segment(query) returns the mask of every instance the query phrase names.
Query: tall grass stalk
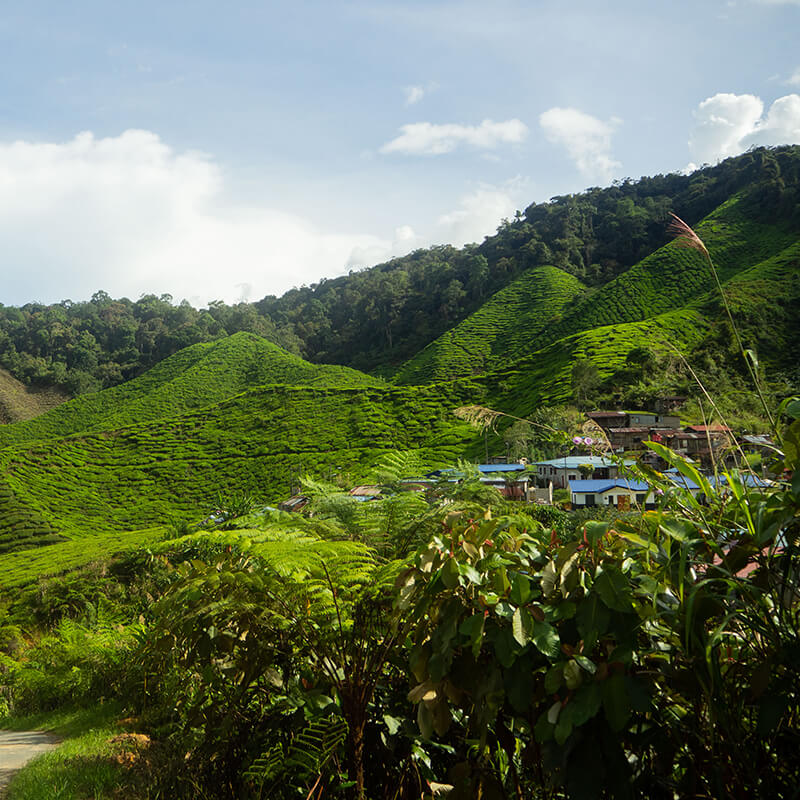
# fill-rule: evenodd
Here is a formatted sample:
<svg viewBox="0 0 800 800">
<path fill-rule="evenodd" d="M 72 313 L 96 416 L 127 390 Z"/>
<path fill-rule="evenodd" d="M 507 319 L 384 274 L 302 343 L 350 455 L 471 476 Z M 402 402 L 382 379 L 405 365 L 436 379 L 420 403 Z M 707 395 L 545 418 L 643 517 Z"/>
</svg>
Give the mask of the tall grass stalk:
<svg viewBox="0 0 800 800">
<path fill-rule="evenodd" d="M 755 367 L 757 363 L 753 351 L 744 348 L 739 331 L 734 319 L 717 271 L 706 245 L 695 231 L 679 217 L 672 213 L 673 221 L 668 228 L 675 236 L 675 245 L 697 250 L 703 255 L 713 275 L 721 300 L 726 312 L 737 347 L 744 360 L 763 409 L 768 419 L 776 442 L 780 442 L 782 438 L 763 392 Z"/>
</svg>

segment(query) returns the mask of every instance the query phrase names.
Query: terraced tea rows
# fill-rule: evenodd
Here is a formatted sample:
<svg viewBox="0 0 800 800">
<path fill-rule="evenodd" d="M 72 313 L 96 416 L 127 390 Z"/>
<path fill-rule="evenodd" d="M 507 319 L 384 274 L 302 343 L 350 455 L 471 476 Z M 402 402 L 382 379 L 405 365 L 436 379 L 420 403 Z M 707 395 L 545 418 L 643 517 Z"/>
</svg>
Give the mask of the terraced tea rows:
<svg viewBox="0 0 800 800">
<path fill-rule="evenodd" d="M 700 252 L 671 242 L 589 297 L 578 302 L 560 322 L 547 328 L 545 334 L 554 339 L 603 325 L 626 323 L 649 318 L 686 305 L 715 288 L 714 277 Z M 707 245 L 723 282 L 737 273 L 769 258 L 797 241 L 797 230 L 758 222 L 747 216 L 747 198 L 734 198 L 724 204 L 697 226 L 697 231 Z"/>
<path fill-rule="evenodd" d="M 480 386 L 465 381 L 445 386 L 398 389 L 320 389 L 279 386 L 261 387 L 211 407 L 174 418 L 101 433 L 89 433 L 49 442 L 37 442 L 5 448 L 0 454 L 0 472 L 14 496 L 0 496 L 0 519 L 21 504 L 57 532 L 72 539 L 94 539 L 108 532 L 128 531 L 168 524 L 177 517 L 197 521 L 216 504 L 218 496 L 246 490 L 262 503 L 274 503 L 286 497 L 297 478 L 306 473 L 325 474 L 346 472 L 363 479 L 382 456 L 393 450 L 415 450 L 426 465 L 453 464 L 474 437 L 474 430 L 452 416 L 452 409 L 484 395 Z M 2 579 L 5 559 L 0 564 L 0 584 Z"/>
<path fill-rule="evenodd" d="M 709 327 L 709 323 L 698 310 L 682 309 L 639 322 L 606 326 L 570 336 L 551 344 L 519 362 L 510 370 L 496 372 L 486 377 L 487 388 L 497 406 L 519 416 L 527 416 L 540 405 L 555 405 L 569 401 L 572 393 L 572 368 L 577 359 L 587 359 L 594 363 L 601 378 L 606 378 L 624 366 L 628 354 L 633 348 L 646 346 L 655 351 L 676 349 L 687 351 L 701 342 Z"/>
<path fill-rule="evenodd" d="M 559 316 L 567 304 L 585 291 L 585 287 L 573 276 L 554 267 L 545 266 L 531 269 L 511 284 L 498 292 L 481 308 L 461 323 L 429 345 L 401 368 L 394 378 L 397 384 L 418 384 L 452 379 L 456 377 L 488 372 L 522 358 L 538 346 L 538 335 L 550 321 Z"/>
<path fill-rule="evenodd" d="M 157 419 L 171 417 L 216 403 L 259 385 L 281 383 L 296 385 L 350 387 L 385 385 L 382 381 L 346 367 L 330 365 L 313 365 L 254 334 L 238 333 L 215 342 L 193 345 L 164 360 L 140 377 L 119 386 L 89 395 L 80 396 L 42 416 L 24 423 L 0 427 L 0 446 L 31 440 L 56 438 L 79 432 L 109 430 Z"/>
</svg>

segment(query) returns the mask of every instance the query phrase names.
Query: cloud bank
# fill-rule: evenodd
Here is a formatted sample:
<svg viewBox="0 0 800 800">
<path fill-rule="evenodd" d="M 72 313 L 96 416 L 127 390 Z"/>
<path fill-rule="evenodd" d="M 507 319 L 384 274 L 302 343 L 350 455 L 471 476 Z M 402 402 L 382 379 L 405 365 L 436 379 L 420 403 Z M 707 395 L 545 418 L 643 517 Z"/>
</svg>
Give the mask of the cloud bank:
<svg viewBox="0 0 800 800">
<path fill-rule="evenodd" d="M 549 141 L 563 147 L 582 175 L 589 180 L 607 183 L 621 167 L 621 163 L 613 159 L 611 152 L 611 140 L 617 120 L 608 123 L 574 108 L 554 107 L 542 113 L 539 118 L 540 127 Z"/>
<path fill-rule="evenodd" d="M 775 145 L 800 143 L 800 94 L 790 94 L 776 99 L 764 115 L 764 104 L 760 98 L 749 94 L 719 93 L 701 102 L 694 113 L 695 121 L 689 140 L 689 148 L 693 160 L 698 163 L 711 163 L 743 152 L 753 145 Z"/>
<path fill-rule="evenodd" d="M 85 299 L 98 289 L 135 299 L 145 292 L 168 293 L 200 305 L 214 299 L 238 301 L 248 294 L 253 299 L 343 272 L 354 248 L 367 248 L 383 240 L 371 235 L 326 232 L 300 217 L 273 208 L 236 206 L 225 199 L 223 175 L 218 165 L 202 153 L 174 151 L 155 134 L 144 130 L 129 130 L 116 137 L 98 138 L 86 132 L 65 143 L 0 142 L 0 243 L 6 267 L 0 303 L 17 304 L 35 300 Z"/>
<path fill-rule="evenodd" d="M 517 118 L 499 122 L 487 119 L 474 126 L 455 124 L 436 124 L 425 122 L 408 124 L 401 127 L 401 134 L 381 147 L 380 152 L 385 154 L 422 155 L 439 155 L 449 153 L 462 146 L 483 150 L 493 150 L 501 144 L 520 143 L 527 137 L 528 127 Z"/>
<path fill-rule="evenodd" d="M 460 198 L 457 206 L 419 235 L 408 225 L 399 225 L 391 237 L 325 232 L 307 220 L 274 208 L 236 205 L 227 200 L 222 170 L 209 156 L 195 152 L 177 153 L 151 131 L 129 130 L 116 137 L 98 138 L 86 131 L 63 143 L 12 142 L 0 145 L 0 243 L 6 267 L 0 301 L 6 305 L 88 299 L 98 289 L 135 299 L 145 293 L 168 294 L 198 306 L 218 298 L 230 302 L 255 299 L 381 262 L 431 244 L 447 242 L 459 246 L 495 232 L 501 218 L 513 216 L 521 190 L 518 179 L 499 186 L 480 185 Z"/>
</svg>

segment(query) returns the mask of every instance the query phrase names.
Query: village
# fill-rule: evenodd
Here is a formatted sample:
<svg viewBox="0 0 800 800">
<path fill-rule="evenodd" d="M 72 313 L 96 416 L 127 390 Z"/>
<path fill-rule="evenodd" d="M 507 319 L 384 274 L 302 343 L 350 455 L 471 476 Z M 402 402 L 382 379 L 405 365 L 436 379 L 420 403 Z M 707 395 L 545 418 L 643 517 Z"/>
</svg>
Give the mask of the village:
<svg viewBox="0 0 800 800">
<path fill-rule="evenodd" d="M 488 456 L 488 462 L 472 465 L 482 484 L 496 488 L 506 499 L 543 505 L 557 505 L 568 511 L 605 505 L 623 511 L 633 508 L 648 510 L 655 509 L 659 490 L 631 474 L 633 466 L 637 464 L 654 469 L 671 483 L 688 491 L 702 501 L 702 491 L 697 482 L 681 474 L 643 443 L 650 442 L 663 445 L 695 465 L 713 488 L 724 494 L 726 477 L 717 475 L 718 469 L 739 466 L 747 468 L 741 479 L 749 488 L 764 488 L 774 483 L 761 463 L 775 448 L 769 436 L 735 432 L 723 425 L 683 425 L 673 409 L 686 398 L 669 397 L 659 400 L 656 411 L 597 410 L 586 413 L 580 435 L 574 436 L 559 457 L 533 461 L 523 458 L 512 462 L 507 455 Z M 409 476 L 400 483 L 404 491 L 427 491 L 442 482 L 455 483 L 466 479 L 464 472 L 456 468 L 433 470 L 421 476 Z M 380 485 L 359 485 L 348 491 L 357 501 L 368 502 L 385 495 Z M 298 491 L 277 507 L 285 511 L 301 511 L 310 499 Z"/>
</svg>

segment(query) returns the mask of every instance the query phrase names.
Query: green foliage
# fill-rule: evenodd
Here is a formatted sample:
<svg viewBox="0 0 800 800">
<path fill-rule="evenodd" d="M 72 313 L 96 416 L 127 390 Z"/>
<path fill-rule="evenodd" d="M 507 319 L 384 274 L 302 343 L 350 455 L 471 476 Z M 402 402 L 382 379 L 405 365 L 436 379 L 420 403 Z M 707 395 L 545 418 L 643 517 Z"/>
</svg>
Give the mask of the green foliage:
<svg viewBox="0 0 800 800">
<path fill-rule="evenodd" d="M 739 472 L 725 472 L 725 491 L 715 491 L 691 463 L 660 445 L 650 445 L 661 457 L 704 488 L 705 505 L 652 470 L 641 476 L 664 493 L 659 510 L 600 521 L 583 520 L 580 540 L 566 545 L 510 527 L 504 530 L 487 514 L 482 520 L 451 514 L 442 533 L 416 555 L 415 567 L 402 575 L 397 604 L 421 621 L 414 631 L 408 666 L 415 685 L 410 692 L 421 735 L 453 747 L 440 773 L 456 799 L 485 792 L 497 797 L 534 796 L 541 791 L 574 798 L 646 796 L 733 796 L 744 785 L 757 796 L 788 796 L 797 784 L 797 733 L 791 721 L 800 706 L 796 654 L 800 641 L 798 582 L 800 478 L 768 491 L 751 490 Z M 785 435 L 786 457 L 778 469 L 798 466 L 800 421 L 793 421 Z M 800 402 L 783 406 L 800 418 Z"/>
<path fill-rule="evenodd" d="M 533 343 L 552 319 L 562 313 L 566 305 L 585 290 L 580 282 L 570 275 L 553 267 L 536 267 L 526 272 L 509 285 L 495 294 L 472 315 L 434 341 L 401 368 L 393 378 L 398 384 L 423 383 L 488 372 L 525 357 L 530 351 Z"/>
<path fill-rule="evenodd" d="M 337 760 L 338 753 L 347 738 L 348 729 L 344 719 L 332 717 L 312 721 L 300 732 L 285 750 L 280 744 L 272 746 L 264 755 L 258 757 L 244 773 L 245 778 L 255 783 L 263 794 L 265 786 L 272 787 L 267 789 L 268 796 L 274 796 L 279 790 L 279 785 L 325 785 L 328 781 L 323 782 L 323 778 Z"/>
<path fill-rule="evenodd" d="M 87 626 L 69 619 L 62 619 L 50 635 L 46 636 L 25 652 L 23 661 L 11 667 L 7 678 L 13 700 L 10 711 L 15 714 L 26 714 L 110 699 L 118 696 L 126 679 L 126 663 L 137 640 L 137 630 L 132 626 L 121 631 L 116 625 L 100 622 Z"/>
<path fill-rule="evenodd" d="M 388 451 L 411 450 L 429 467 L 452 462 L 474 435 L 467 425 L 456 420 L 449 411 L 481 390 L 466 382 L 444 387 L 329 389 L 276 386 L 252 390 L 219 404 L 171 420 L 156 421 L 119 430 L 5 448 L 0 453 L 0 463 L 16 504 L 22 502 L 61 535 L 89 540 L 84 563 L 105 547 L 102 543 L 108 532 L 116 549 L 126 538 L 136 542 L 148 534 L 122 535 L 123 531 L 140 530 L 168 524 L 177 516 L 189 520 L 198 509 L 213 507 L 219 497 L 242 492 L 269 504 L 285 499 L 299 474 L 311 472 L 348 471 L 366 476 Z M 20 580 L 30 561 L 4 558 L 0 568 L 0 583 Z M 59 545 L 38 548 L 36 564 L 50 563 L 50 573 L 67 567 L 59 558 Z M 0 511 L 10 508 L 0 492 Z"/>
<path fill-rule="evenodd" d="M 109 430 L 160 419 L 170 418 L 226 400 L 240 393 L 264 384 L 291 384 L 299 386 L 344 387 L 381 386 L 382 382 L 345 367 L 309 364 L 255 334 L 240 333 L 214 342 L 193 345 L 160 362 L 145 374 L 121 385 L 95 394 L 81 396 L 31 421 L 0 428 L 0 445 L 63 437 L 72 434 Z"/>
</svg>

